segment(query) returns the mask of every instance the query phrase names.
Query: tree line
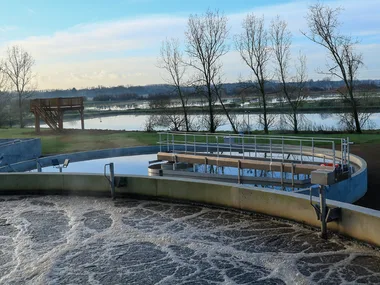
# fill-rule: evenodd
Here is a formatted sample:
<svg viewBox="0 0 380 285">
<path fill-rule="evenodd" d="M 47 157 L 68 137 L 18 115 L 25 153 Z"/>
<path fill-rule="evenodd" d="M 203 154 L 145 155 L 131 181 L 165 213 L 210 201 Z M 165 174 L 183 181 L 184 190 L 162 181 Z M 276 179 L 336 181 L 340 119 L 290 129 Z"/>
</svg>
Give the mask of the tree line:
<svg viewBox="0 0 380 285">
<path fill-rule="evenodd" d="M 239 132 L 235 116 L 229 112 L 222 99 L 223 85 L 223 58 L 230 50 L 227 42 L 232 38 L 234 43 L 234 48 L 239 54 L 242 61 L 250 72 L 251 76 L 241 80 L 242 89 L 253 90 L 258 96 L 262 112 L 259 118 L 259 123 L 267 135 L 274 120 L 274 116 L 268 113 L 268 98 L 270 94 L 265 86 L 272 80 L 279 82 L 281 98 L 289 105 L 291 111 L 286 117 L 288 123 L 292 126 L 294 133 L 299 132 L 299 110 L 308 94 L 307 81 L 307 57 L 300 52 L 297 56 L 291 55 L 292 35 L 286 22 L 278 16 L 270 21 L 269 25 L 265 24 L 264 16 L 258 16 L 253 13 L 247 14 L 241 24 L 241 32 L 236 35 L 229 35 L 228 19 L 225 15 L 217 10 L 208 10 L 203 15 L 193 14 L 189 16 L 185 33 L 185 45 L 182 47 L 178 39 L 167 39 L 162 42 L 158 64 L 166 73 L 165 81 L 173 86 L 173 91 L 181 101 L 182 111 L 180 115 L 187 131 L 191 129 L 188 113 L 188 102 L 189 98 L 183 91 L 183 86 L 192 86 L 207 102 L 205 110 L 207 114 L 204 118 L 208 131 L 215 132 L 218 125 L 219 115 L 215 110 L 216 103 L 222 108 L 234 132 Z M 363 66 L 362 55 L 356 51 L 357 40 L 340 32 L 341 24 L 339 20 L 341 8 L 333 8 L 320 3 L 310 6 L 306 17 L 308 29 L 300 32 L 308 39 L 324 48 L 328 62 L 326 69 L 317 72 L 342 80 L 343 86 L 337 90 L 343 99 L 350 107 L 350 113 L 346 118 L 350 123 L 357 133 L 362 133 L 361 127 L 368 118 L 368 114 L 359 112 L 359 108 L 365 101 L 367 94 L 363 95 L 357 90 L 356 81 L 359 69 Z M 179 116 L 172 114 L 163 116 Z"/>
</svg>

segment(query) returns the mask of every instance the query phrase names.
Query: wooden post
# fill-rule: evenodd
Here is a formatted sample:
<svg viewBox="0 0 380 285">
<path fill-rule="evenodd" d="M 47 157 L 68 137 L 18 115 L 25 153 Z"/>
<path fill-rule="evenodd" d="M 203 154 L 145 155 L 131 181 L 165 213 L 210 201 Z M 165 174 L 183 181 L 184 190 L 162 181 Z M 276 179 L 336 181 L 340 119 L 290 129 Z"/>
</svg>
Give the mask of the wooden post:
<svg viewBox="0 0 380 285">
<path fill-rule="evenodd" d="M 34 112 L 35 118 L 35 131 L 38 135 L 40 132 L 40 116 L 38 112 L 38 111 L 35 110 Z"/>
<path fill-rule="evenodd" d="M 58 123 L 59 127 L 58 125 L 59 131 L 61 131 L 63 130 L 63 113 L 60 109 L 58 112 L 59 123 L 58 121 Z"/>
<path fill-rule="evenodd" d="M 83 106 L 81 110 L 80 109 L 81 121 L 81 129 L 84 130 L 84 113 Z"/>
</svg>

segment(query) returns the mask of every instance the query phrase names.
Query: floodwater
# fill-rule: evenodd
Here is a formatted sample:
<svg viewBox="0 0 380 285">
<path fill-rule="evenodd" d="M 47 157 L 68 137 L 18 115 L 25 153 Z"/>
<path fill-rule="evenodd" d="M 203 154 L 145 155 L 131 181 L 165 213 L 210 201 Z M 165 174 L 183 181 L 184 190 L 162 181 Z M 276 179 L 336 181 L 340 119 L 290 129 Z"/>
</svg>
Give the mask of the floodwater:
<svg viewBox="0 0 380 285">
<path fill-rule="evenodd" d="M 145 130 L 145 124 L 151 115 L 120 115 L 116 116 L 104 117 L 85 119 L 85 129 L 91 129 L 125 130 L 128 131 L 141 131 Z M 324 130 L 342 130 L 342 127 L 339 123 L 340 119 L 339 115 L 327 114 L 318 114 L 304 114 L 301 121 L 300 130 L 309 130 L 316 131 L 321 129 Z M 236 115 L 237 121 L 241 123 L 241 127 L 246 131 L 249 124 L 249 130 L 262 130 L 262 126 L 258 125 L 259 118 L 259 114 L 241 114 Z M 271 130 L 282 129 L 291 129 L 290 125 L 286 124 L 283 116 L 276 115 L 273 123 L 270 128 Z M 380 113 L 374 113 L 370 118 L 371 122 L 362 129 L 374 129 L 380 126 Z M 81 129 L 81 124 L 80 120 L 75 120 L 73 121 L 64 121 L 64 128 L 77 129 Z M 224 124 L 218 127 L 217 131 L 228 131 L 232 130 L 230 125 L 225 118 L 224 120 Z M 200 116 L 194 116 L 194 115 L 189 118 L 196 125 L 200 125 Z M 155 127 L 156 130 L 167 130 L 167 127 Z M 41 127 L 48 128 L 47 125 L 42 124 Z"/>
<path fill-rule="evenodd" d="M 327 241 L 320 239 L 317 231 L 288 222 L 260 215 L 199 206 L 129 199 L 119 199 L 115 201 L 105 198 L 54 196 L 0 196 L 0 284 L 225 284 L 380 284 L 380 254 L 378 250 L 335 236 Z"/>
</svg>

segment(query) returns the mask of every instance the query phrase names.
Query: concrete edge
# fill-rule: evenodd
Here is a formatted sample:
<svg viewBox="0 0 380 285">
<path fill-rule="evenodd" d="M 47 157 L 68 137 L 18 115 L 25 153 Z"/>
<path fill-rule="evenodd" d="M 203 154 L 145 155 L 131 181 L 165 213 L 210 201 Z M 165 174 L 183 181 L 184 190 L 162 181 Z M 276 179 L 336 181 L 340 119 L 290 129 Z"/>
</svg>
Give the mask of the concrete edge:
<svg viewBox="0 0 380 285">
<path fill-rule="evenodd" d="M 250 187 L 229 183 L 218 182 L 179 178 L 153 177 L 130 175 L 128 176 L 117 176 L 117 195 L 122 196 L 136 195 L 159 199 L 177 200 L 207 204 L 264 214 L 289 220 L 315 227 L 319 227 L 321 223 L 317 220 L 314 210 L 310 204 L 308 197 L 302 194 Z M 57 194 L 110 196 L 110 187 L 107 180 L 101 175 L 93 174 L 47 173 L 12 173 L 8 174 L 0 174 L 0 193 L 4 195 L 15 194 Z M 328 223 L 328 229 L 337 233 L 378 246 L 380 246 L 380 211 L 373 210 L 336 201 L 327 200 L 329 207 L 341 207 L 341 219 L 336 222 Z"/>
</svg>

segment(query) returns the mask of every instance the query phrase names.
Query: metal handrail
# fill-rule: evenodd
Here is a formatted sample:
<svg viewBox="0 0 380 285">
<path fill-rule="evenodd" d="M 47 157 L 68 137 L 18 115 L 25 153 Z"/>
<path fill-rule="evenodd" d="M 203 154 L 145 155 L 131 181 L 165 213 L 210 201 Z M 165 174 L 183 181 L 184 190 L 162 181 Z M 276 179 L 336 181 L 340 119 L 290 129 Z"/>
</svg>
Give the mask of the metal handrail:
<svg viewBox="0 0 380 285">
<path fill-rule="evenodd" d="M 168 134 L 187 135 L 206 136 L 206 135 L 210 136 L 214 135 L 215 136 L 221 136 L 238 137 L 242 137 L 244 136 L 245 138 L 254 137 L 259 138 L 257 137 L 268 138 L 276 139 L 280 138 L 293 139 L 301 140 L 314 139 L 314 141 L 320 140 L 321 141 L 340 141 L 345 138 L 332 138 L 314 137 L 294 136 L 272 135 L 265 135 L 239 134 L 217 133 L 202 133 L 196 132 L 166 131 L 161 131 L 157 133 L 160 134 Z"/>
<path fill-rule="evenodd" d="M 166 147 L 166 151 L 179 152 L 184 152 L 179 150 L 175 150 L 175 146 L 185 146 L 185 153 L 189 152 L 196 154 L 200 147 L 206 147 L 206 153 L 215 152 L 214 148 L 216 148 L 217 157 L 221 153 L 229 152 L 231 156 L 233 151 L 241 152 L 244 160 L 246 152 L 253 152 L 256 158 L 259 152 L 269 153 L 269 158 L 271 162 L 274 154 L 282 154 L 282 160 L 285 161 L 285 154 L 299 155 L 301 164 L 305 161 L 304 156 L 311 157 L 314 163 L 314 157 L 323 155 L 325 162 L 326 156 L 331 158 L 334 166 L 338 160 L 336 153 L 336 148 L 339 144 L 336 140 L 340 141 L 341 152 L 340 163 L 342 165 L 349 164 L 349 146 L 351 143 L 348 138 L 330 138 L 308 137 L 286 136 L 277 136 L 233 134 L 216 133 L 172 132 L 159 132 L 159 139 L 158 143 L 160 147 L 160 151 L 162 151 L 162 146 Z M 320 147 L 317 154 L 315 151 L 315 143 L 322 143 L 331 145 L 331 148 L 324 148 L 324 152 L 320 154 Z M 311 156 L 309 151 L 305 151 L 304 148 L 311 149 Z M 177 138 L 182 135 L 184 139 Z M 202 141 L 196 140 L 200 138 L 204 139 Z M 211 143 L 209 138 L 212 138 Z"/>
</svg>

